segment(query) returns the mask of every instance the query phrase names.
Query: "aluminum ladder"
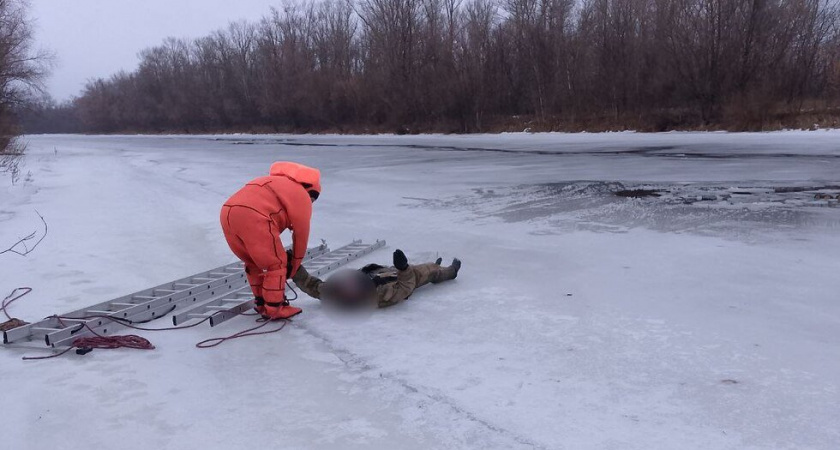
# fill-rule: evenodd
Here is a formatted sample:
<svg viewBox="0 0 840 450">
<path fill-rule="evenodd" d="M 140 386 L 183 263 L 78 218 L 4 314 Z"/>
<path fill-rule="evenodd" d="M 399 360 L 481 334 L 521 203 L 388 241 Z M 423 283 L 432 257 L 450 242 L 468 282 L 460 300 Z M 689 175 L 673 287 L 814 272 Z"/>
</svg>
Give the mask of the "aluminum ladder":
<svg viewBox="0 0 840 450">
<path fill-rule="evenodd" d="M 236 262 L 128 295 L 65 314 L 59 318 L 55 316 L 3 332 L 3 343 L 7 345 L 42 340 L 47 347 L 69 347 L 76 338 L 95 335 L 109 335 L 124 327 L 120 322 L 134 324 L 147 322 L 177 312 L 172 321 L 178 325 L 188 319 L 184 312 L 209 315 L 212 327 L 252 307 L 253 302 L 242 262 Z M 349 245 L 333 251 L 325 244 L 309 249 L 305 255 L 303 263 L 307 269 L 314 268 L 313 275 L 321 275 L 384 246 L 385 241 L 378 241 L 374 244 L 364 244 L 360 241 L 355 241 Z"/>
<path fill-rule="evenodd" d="M 254 308 L 253 297 L 249 286 L 244 286 L 238 289 L 199 304 L 194 305 L 172 316 L 173 325 L 178 326 L 195 319 L 202 320 L 208 319 L 211 327 L 218 325 L 243 313 Z M 361 241 L 355 241 L 350 244 L 338 249 L 316 255 L 302 263 L 311 276 L 320 276 L 385 246 L 385 241 L 379 240 L 372 244 L 366 244 Z"/>
</svg>

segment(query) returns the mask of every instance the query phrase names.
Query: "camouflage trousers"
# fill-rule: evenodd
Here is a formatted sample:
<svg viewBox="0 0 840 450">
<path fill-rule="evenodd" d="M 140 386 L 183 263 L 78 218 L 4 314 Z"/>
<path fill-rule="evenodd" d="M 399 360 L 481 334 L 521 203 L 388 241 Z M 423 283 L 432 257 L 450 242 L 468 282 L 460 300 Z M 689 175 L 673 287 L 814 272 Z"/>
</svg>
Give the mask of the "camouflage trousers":
<svg viewBox="0 0 840 450">
<path fill-rule="evenodd" d="M 415 290 L 420 287 L 430 283 L 435 284 L 454 279 L 456 273 L 454 269 L 450 267 L 442 267 L 433 263 L 426 264 L 411 265 L 404 271 L 398 272 L 396 281 L 377 288 L 378 306 L 381 308 L 394 305 L 410 297 Z"/>
</svg>

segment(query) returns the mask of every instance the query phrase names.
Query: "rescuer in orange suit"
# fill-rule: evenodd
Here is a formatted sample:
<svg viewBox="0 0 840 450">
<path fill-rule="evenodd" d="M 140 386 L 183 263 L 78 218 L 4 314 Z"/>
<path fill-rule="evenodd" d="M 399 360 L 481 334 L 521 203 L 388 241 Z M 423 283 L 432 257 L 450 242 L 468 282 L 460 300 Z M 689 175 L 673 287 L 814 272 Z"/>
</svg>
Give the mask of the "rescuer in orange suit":
<svg viewBox="0 0 840 450">
<path fill-rule="evenodd" d="M 225 238 L 230 248 L 237 257 L 244 262 L 247 278 L 254 295 L 256 309 L 264 317 L 270 319 L 285 319 L 300 313 L 301 309 L 289 305 L 285 298 L 284 290 L 287 279 L 295 275 L 307 251 L 313 203 L 321 193 L 320 172 L 316 169 L 292 162 L 276 162 L 271 166 L 269 176 L 260 177 L 251 181 L 227 200 L 222 208 L 220 219 Z M 279 236 L 286 229 L 291 230 L 293 243 L 290 262 Z"/>
</svg>

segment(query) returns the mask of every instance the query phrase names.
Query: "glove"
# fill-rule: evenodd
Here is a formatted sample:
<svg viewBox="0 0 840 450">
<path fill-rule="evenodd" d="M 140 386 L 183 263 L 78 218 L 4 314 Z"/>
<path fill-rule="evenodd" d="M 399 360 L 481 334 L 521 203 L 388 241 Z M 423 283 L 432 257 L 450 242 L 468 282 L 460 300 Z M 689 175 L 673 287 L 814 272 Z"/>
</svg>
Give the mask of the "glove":
<svg viewBox="0 0 840 450">
<path fill-rule="evenodd" d="M 293 277 L 289 278 L 297 284 L 300 280 L 301 282 L 304 280 L 309 276 L 309 274 L 305 267 L 301 265 Z"/>
<path fill-rule="evenodd" d="M 408 261 L 406 256 L 402 250 L 398 249 L 393 253 L 393 259 L 394 267 L 401 271 L 407 270 L 408 266 Z"/>
<path fill-rule="evenodd" d="M 293 267 L 294 255 L 292 251 L 287 249 L 286 253 L 287 257 L 286 268 L 286 276 L 287 280 L 292 278 L 292 271 Z"/>
<path fill-rule="evenodd" d="M 299 268 L 302 267 L 302 262 L 303 258 L 295 258 L 293 253 L 290 249 L 286 251 L 287 257 L 287 265 L 286 278 L 289 279 L 293 278 Z"/>
</svg>

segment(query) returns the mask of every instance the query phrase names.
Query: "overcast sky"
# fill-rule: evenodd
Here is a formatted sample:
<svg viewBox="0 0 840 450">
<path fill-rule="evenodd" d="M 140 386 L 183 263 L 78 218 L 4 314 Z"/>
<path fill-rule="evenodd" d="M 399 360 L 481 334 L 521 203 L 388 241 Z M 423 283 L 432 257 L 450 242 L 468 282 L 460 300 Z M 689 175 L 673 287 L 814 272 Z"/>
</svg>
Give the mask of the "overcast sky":
<svg viewBox="0 0 840 450">
<path fill-rule="evenodd" d="M 58 100 L 65 100 L 79 93 L 86 81 L 91 78 L 108 76 L 122 69 L 131 70 L 137 66 L 137 55 L 140 50 L 161 43 L 165 37 L 200 37 L 225 26 L 230 22 L 243 19 L 256 20 L 269 12 L 270 6 L 281 4 L 276 0 L 31 0 L 30 17 L 35 20 L 36 40 L 39 47 L 51 50 L 57 57 L 56 66 L 47 82 L 49 93 Z"/>
</svg>

